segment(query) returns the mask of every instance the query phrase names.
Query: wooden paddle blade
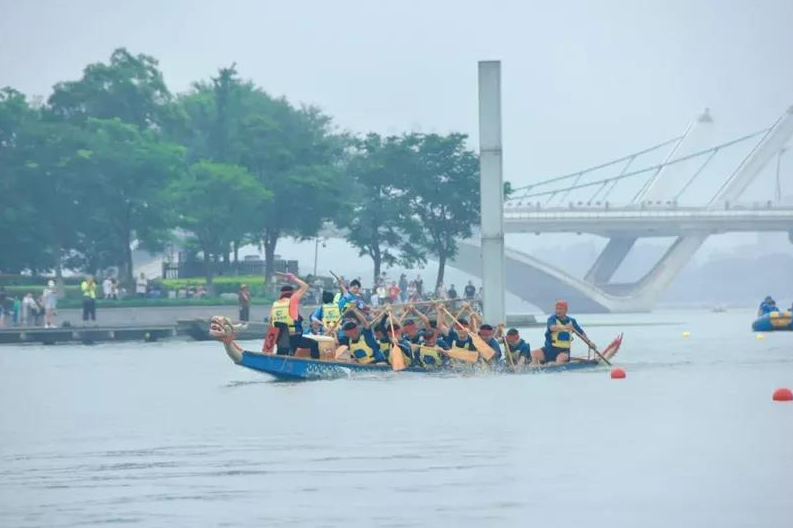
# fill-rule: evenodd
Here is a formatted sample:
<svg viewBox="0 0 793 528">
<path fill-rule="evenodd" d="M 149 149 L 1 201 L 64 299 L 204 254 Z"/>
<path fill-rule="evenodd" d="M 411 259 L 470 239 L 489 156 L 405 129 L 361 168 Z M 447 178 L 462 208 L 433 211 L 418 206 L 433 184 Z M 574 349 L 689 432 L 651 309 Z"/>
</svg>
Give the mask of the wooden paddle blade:
<svg viewBox="0 0 793 528">
<path fill-rule="evenodd" d="M 485 360 L 490 361 L 495 355 L 495 351 L 479 336 L 471 331 L 470 335 L 475 347 L 479 353 L 483 356 Z"/>
<path fill-rule="evenodd" d="M 389 360 L 393 371 L 400 371 L 406 369 L 406 361 L 403 353 L 399 346 L 394 345 L 391 349 Z"/>
<path fill-rule="evenodd" d="M 454 347 L 448 350 L 440 350 L 440 352 L 454 359 L 470 363 L 475 363 L 478 361 L 479 355 L 477 352 L 464 349 L 458 347 Z"/>
</svg>

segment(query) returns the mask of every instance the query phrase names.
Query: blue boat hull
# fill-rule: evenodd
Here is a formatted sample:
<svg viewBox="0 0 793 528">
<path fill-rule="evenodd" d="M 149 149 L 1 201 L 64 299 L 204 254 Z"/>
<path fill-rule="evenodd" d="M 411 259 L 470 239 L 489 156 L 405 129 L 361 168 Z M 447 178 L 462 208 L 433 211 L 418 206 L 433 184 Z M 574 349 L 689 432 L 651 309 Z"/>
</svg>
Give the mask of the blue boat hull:
<svg viewBox="0 0 793 528">
<path fill-rule="evenodd" d="M 547 365 L 540 368 L 526 367 L 515 372 L 499 366 L 491 368 L 478 365 L 467 365 L 459 364 L 450 367 L 429 369 L 422 367 L 410 367 L 395 374 L 389 365 L 367 365 L 345 362 L 318 360 L 288 356 L 282 356 L 248 351 L 244 351 L 239 364 L 248 368 L 271 375 L 279 379 L 291 381 L 316 380 L 390 375 L 406 372 L 436 375 L 468 373 L 473 373 L 483 368 L 506 373 L 527 373 L 569 371 L 595 368 L 604 365 L 596 360 L 585 360 L 575 361 L 562 365 Z"/>
<path fill-rule="evenodd" d="M 772 312 L 772 313 L 764 315 L 756 319 L 752 324 L 752 330 L 765 332 L 774 331 L 793 331 L 793 322 L 790 312 Z"/>
</svg>

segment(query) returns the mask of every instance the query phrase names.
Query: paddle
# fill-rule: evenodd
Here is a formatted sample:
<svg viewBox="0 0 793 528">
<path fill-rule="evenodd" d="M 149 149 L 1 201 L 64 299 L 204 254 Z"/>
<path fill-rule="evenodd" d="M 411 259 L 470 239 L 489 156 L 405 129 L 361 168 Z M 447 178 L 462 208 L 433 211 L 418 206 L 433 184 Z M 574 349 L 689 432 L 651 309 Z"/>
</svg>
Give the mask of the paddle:
<svg viewBox="0 0 793 528">
<path fill-rule="evenodd" d="M 406 362 L 402 351 L 397 344 L 397 337 L 394 330 L 393 321 L 393 313 L 389 310 L 388 312 L 390 328 L 391 328 L 391 338 L 393 341 L 390 354 L 391 358 L 391 366 L 394 371 L 400 371 L 406 369 Z"/>
<path fill-rule="evenodd" d="M 442 305 L 441 308 L 453 321 L 459 328 L 467 332 L 478 352 L 488 361 L 492 359 L 495 355 L 495 351 L 487 344 L 484 341 L 481 337 L 474 332 L 468 330 Z"/>
<path fill-rule="evenodd" d="M 516 366 L 512 353 L 505 336 L 503 333 L 504 324 L 500 324 L 498 328 L 501 334 L 502 342 L 505 348 L 505 354 L 510 367 L 514 370 Z"/>
<path fill-rule="evenodd" d="M 477 363 L 479 356 L 478 352 L 462 349 L 463 348 L 454 347 L 448 350 L 441 348 L 436 346 L 436 350 L 440 353 L 444 354 L 454 359 L 470 363 Z"/>
<path fill-rule="evenodd" d="M 574 333 L 587 344 L 590 349 L 594 351 L 597 356 L 605 362 L 608 366 L 612 365 L 597 349 L 590 341 L 577 331 L 573 330 Z"/>
</svg>

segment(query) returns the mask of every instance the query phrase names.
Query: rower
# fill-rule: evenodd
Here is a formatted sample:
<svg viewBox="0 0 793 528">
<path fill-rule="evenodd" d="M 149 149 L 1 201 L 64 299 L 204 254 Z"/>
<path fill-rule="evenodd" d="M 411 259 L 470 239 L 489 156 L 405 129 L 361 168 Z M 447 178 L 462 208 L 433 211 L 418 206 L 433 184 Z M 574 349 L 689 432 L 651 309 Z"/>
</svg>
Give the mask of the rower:
<svg viewBox="0 0 793 528">
<path fill-rule="evenodd" d="M 354 361 L 363 364 L 386 362 L 386 359 L 380 350 L 380 347 L 373 334 L 370 328 L 364 326 L 353 321 L 348 321 L 342 326 L 343 334 L 338 340 L 339 345 L 347 346 Z"/>
<path fill-rule="evenodd" d="M 279 329 L 278 346 L 278 355 L 293 355 L 297 348 L 308 348 L 312 358 L 319 359 L 320 355 L 317 341 L 303 336 L 302 321 L 303 319 L 299 312 L 299 304 L 302 297 L 309 289 L 309 285 L 293 274 L 282 274 L 285 279 L 298 285 L 297 292 L 292 285 L 284 285 L 280 291 L 280 298 L 273 303 L 270 314 L 270 323 Z M 288 335 L 288 346 L 281 346 L 286 344 Z"/>
<path fill-rule="evenodd" d="M 497 340 L 494 336 L 494 330 L 492 326 L 488 324 L 481 324 L 478 333 L 479 337 L 489 346 L 494 350 L 495 354 L 490 361 L 497 362 L 502 358 L 501 348 Z M 469 337 L 469 350 L 477 350 L 472 341 Z"/>
<path fill-rule="evenodd" d="M 429 368 L 436 368 L 441 366 L 447 362 L 447 357 L 440 354 L 437 348 L 448 349 L 443 340 L 439 340 L 437 331 L 430 329 L 423 331 L 421 344 L 411 346 L 415 352 L 416 358 L 422 366 Z"/>
<path fill-rule="evenodd" d="M 335 326 L 341 318 L 341 312 L 337 303 L 333 302 L 334 296 L 333 292 L 323 291 L 322 298 L 322 305 L 318 306 L 312 313 L 310 317 L 312 324 L 316 321 L 326 328 L 330 326 Z"/>
<path fill-rule="evenodd" d="M 758 311 L 758 317 L 765 315 L 774 311 L 778 311 L 776 307 L 776 304 L 774 300 L 771 296 L 766 296 L 764 300 L 760 304 Z"/>
<path fill-rule="evenodd" d="M 545 343 L 542 348 L 531 351 L 531 363 L 536 366 L 546 362 L 554 362 L 561 364 L 569 361 L 572 341 L 572 334 L 576 333 L 592 348 L 597 348 L 588 338 L 575 319 L 567 315 L 568 305 L 567 301 L 556 301 L 555 306 L 555 313 L 548 318 L 545 336 Z"/>
<path fill-rule="evenodd" d="M 514 364 L 519 365 L 530 361 L 530 345 L 521 338 L 517 329 L 512 328 L 507 331 L 505 338 L 506 344 L 506 352 L 512 357 Z"/>
<path fill-rule="evenodd" d="M 420 344 L 422 337 L 418 327 L 414 320 L 409 319 L 404 322 L 402 330 L 402 334 L 405 339 L 412 344 Z"/>
</svg>

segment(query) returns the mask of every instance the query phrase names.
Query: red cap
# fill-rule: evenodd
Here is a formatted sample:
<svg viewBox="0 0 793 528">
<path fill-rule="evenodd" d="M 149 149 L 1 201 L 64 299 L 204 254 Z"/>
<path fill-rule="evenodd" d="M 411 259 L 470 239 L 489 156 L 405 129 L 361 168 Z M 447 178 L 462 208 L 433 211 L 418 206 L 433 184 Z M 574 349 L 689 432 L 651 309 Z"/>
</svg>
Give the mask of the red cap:
<svg viewBox="0 0 793 528">
<path fill-rule="evenodd" d="M 561 300 L 557 301 L 556 300 L 555 307 L 562 307 L 566 309 L 568 308 L 568 304 L 567 301 Z"/>
</svg>

